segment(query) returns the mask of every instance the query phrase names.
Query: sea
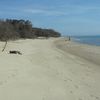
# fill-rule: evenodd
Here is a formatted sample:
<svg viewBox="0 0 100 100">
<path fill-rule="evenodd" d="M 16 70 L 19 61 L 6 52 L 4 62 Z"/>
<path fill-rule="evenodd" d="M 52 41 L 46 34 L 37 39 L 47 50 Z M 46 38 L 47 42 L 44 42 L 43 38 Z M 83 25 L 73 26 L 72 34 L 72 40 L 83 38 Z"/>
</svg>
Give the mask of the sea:
<svg viewBox="0 0 100 100">
<path fill-rule="evenodd" d="M 97 36 L 73 36 L 71 37 L 73 41 L 85 44 L 93 45 L 100 46 L 100 34 L 99 36 L 95 35 Z"/>
</svg>

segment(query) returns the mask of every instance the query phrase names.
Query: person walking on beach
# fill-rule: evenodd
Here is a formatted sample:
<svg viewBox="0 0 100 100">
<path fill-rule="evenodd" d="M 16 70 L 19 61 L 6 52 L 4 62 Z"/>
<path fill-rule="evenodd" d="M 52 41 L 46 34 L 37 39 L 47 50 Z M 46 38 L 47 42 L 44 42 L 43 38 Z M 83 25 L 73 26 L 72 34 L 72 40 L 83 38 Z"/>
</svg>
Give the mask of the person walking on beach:
<svg viewBox="0 0 100 100">
<path fill-rule="evenodd" d="M 71 40 L 70 35 L 68 39 L 70 41 Z"/>
</svg>

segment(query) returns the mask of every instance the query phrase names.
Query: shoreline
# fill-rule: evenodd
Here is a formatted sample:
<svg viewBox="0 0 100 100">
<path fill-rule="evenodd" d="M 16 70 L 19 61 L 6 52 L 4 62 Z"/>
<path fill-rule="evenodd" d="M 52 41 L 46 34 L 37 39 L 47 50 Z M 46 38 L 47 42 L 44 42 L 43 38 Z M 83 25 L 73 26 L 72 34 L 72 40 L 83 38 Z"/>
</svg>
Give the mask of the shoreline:
<svg viewBox="0 0 100 100">
<path fill-rule="evenodd" d="M 93 46 L 91 45 L 96 46 L 100 46 L 100 35 L 96 35 L 92 36 L 72 36 L 72 40 L 75 42 L 82 43 L 83 44 L 89 45 Z"/>
<path fill-rule="evenodd" d="M 100 65 L 100 51 L 99 53 L 100 49 L 100 46 L 86 44 L 73 41 L 74 40 L 70 41 L 65 41 L 68 39 L 66 38 L 60 38 L 62 39 L 58 39 L 55 43 L 56 47 L 66 52 L 71 54 L 82 58 L 89 61 L 89 62 L 94 63 L 98 65 Z"/>
</svg>

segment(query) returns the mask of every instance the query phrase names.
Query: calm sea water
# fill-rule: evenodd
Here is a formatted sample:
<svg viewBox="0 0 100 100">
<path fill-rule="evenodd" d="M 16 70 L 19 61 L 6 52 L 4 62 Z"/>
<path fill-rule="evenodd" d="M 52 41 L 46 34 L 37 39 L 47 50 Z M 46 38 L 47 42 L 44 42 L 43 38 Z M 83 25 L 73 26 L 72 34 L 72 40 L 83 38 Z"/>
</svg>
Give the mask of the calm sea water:
<svg viewBox="0 0 100 100">
<path fill-rule="evenodd" d="M 72 37 L 73 40 L 77 42 L 88 44 L 93 45 L 100 46 L 100 36 L 76 36 Z"/>
</svg>

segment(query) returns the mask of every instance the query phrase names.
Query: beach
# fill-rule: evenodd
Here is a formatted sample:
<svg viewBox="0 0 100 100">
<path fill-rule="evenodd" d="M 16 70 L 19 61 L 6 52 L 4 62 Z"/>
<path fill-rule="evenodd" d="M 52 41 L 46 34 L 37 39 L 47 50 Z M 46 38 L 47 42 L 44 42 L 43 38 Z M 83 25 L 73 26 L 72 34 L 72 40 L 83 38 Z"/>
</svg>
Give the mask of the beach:
<svg viewBox="0 0 100 100">
<path fill-rule="evenodd" d="M 71 54 L 85 59 L 86 60 L 91 61 L 89 62 L 94 63 L 100 65 L 100 46 L 91 45 L 87 44 L 85 44 L 78 42 L 72 41 L 68 41 L 68 39 L 64 38 L 61 39 L 55 42 L 57 47 L 58 48 L 66 52 Z"/>
<path fill-rule="evenodd" d="M 66 38 L 51 38 L 47 39 L 29 39 L 12 41 L 8 41 L 7 45 L 3 53 L 2 50 L 5 44 L 5 42 L 0 42 L 0 100 L 100 100 L 100 51 L 100 47 L 98 46 L 93 46 L 76 43 L 71 41 L 67 41 Z M 15 54 L 9 54 L 10 49 L 11 50 L 16 50 L 20 51 L 23 55 Z"/>
</svg>

